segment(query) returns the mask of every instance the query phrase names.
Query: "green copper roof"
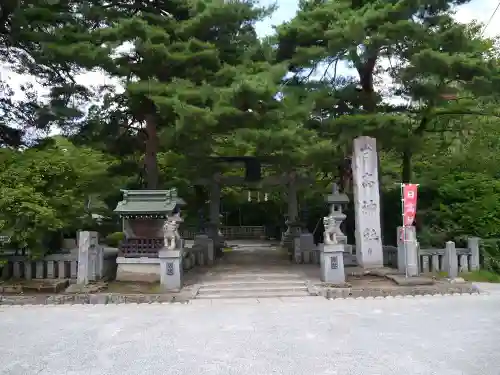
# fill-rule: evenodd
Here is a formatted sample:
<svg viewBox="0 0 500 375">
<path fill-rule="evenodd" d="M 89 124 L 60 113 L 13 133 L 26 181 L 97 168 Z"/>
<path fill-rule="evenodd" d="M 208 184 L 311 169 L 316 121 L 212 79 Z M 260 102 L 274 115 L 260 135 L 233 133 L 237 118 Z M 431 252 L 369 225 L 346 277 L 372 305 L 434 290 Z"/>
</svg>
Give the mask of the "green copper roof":
<svg viewBox="0 0 500 375">
<path fill-rule="evenodd" d="M 177 205 L 185 205 L 185 201 L 181 198 L 177 196 L 177 189 L 170 189 L 168 190 L 121 190 L 123 193 L 123 200 L 118 203 L 114 211 L 120 214 L 167 214 L 173 211 Z"/>
</svg>

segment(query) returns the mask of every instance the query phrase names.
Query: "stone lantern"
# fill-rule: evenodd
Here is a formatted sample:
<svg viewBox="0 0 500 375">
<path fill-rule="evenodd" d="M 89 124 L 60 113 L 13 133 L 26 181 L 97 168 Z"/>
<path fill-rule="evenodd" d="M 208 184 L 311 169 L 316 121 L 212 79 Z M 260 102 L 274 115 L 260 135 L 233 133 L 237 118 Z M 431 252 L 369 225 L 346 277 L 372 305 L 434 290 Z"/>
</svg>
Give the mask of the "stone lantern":
<svg viewBox="0 0 500 375">
<path fill-rule="evenodd" d="M 332 193 L 326 196 L 326 201 L 330 206 L 330 211 L 327 217 L 332 223 L 337 243 L 347 245 L 347 236 L 343 233 L 341 229 L 341 225 L 347 217 L 343 212 L 343 207 L 349 203 L 349 199 L 347 195 L 339 192 L 338 185 L 334 183 L 332 189 Z"/>
</svg>

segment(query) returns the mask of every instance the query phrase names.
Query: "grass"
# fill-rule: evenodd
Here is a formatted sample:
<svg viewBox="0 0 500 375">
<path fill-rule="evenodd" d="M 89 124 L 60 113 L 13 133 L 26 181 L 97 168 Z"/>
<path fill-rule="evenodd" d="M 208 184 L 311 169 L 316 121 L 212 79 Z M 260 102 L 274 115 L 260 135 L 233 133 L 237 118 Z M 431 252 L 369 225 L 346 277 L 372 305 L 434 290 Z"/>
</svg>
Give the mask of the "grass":
<svg viewBox="0 0 500 375">
<path fill-rule="evenodd" d="M 496 283 L 500 283 L 500 275 L 489 271 L 483 270 L 477 270 L 479 271 L 475 271 L 466 273 L 462 273 L 460 276 L 464 278 L 464 280 L 474 282 L 483 282 Z"/>
</svg>

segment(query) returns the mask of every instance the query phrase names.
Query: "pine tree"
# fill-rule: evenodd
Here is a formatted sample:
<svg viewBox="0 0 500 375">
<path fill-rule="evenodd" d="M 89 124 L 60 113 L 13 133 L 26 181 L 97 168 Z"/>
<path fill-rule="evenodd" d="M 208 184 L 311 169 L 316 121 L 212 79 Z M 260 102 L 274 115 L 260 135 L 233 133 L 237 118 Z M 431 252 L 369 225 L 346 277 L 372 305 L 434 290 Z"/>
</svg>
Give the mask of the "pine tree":
<svg viewBox="0 0 500 375">
<path fill-rule="evenodd" d="M 160 149 L 168 149 L 194 157 L 208 156 L 223 138 L 245 129 L 257 129 L 279 127 L 283 117 L 282 104 L 275 99 L 281 79 L 287 70 L 285 64 L 274 64 L 272 46 L 258 39 L 254 27 L 255 22 L 268 14 L 270 9 L 257 7 L 253 1 L 157 1 L 155 5 L 145 1 L 129 5 L 125 3 L 95 1 L 79 6 L 77 13 L 82 15 L 82 24 L 57 30 L 52 41 L 44 45 L 45 49 L 58 59 L 64 59 L 86 69 L 101 69 L 122 82 L 125 88 L 123 93 L 110 92 L 105 98 L 105 105 L 86 122 L 87 134 L 112 133 L 112 142 L 135 138 L 134 145 L 144 139 L 146 185 L 150 188 L 158 187 L 157 155 Z M 96 27 L 89 31 L 88 26 L 91 19 L 96 20 Z"/>
<path fill-rule="evenodd" d="M 301 1 L 299 12 L 293 20 L 278 29 L 279 48 L 278 55 L 279 61 L 287 61 L 291 70 L 303 76 L 314 70 L 322 71 L 322 80 L 303 84 L 304 89 L 316 97 L 316 115 L 309 125 L 325 136 L 346 141 L 357 135 L 375 135 L 386 149 L 394 149 L 402 155 L 402 181 L 409 181 L 411 177 L 411 156 L 427 132 L 443 132 L 438 127 L 443 121 L 435 121 L 438 116 L 459 116 L 482 113 L 477 107 L 479 99 L 499 91 L 493 87 L 498 79 L 494 44 L 480 36 L 480 25 L 462 25 L 454 20 L 452 10 L 454 6 L 465 4 L 467 0 L 418 0 L 413 1 L 399 0 L 384 1 L 370 0 L 361 1 L 341 0 L 335 1 Z M 338 76 L 337 68 L 344 64 L 355 69 L 357 77 Z M 457 92 L 465 93 L 465 100 L 450 100 Z"/>
</svg>

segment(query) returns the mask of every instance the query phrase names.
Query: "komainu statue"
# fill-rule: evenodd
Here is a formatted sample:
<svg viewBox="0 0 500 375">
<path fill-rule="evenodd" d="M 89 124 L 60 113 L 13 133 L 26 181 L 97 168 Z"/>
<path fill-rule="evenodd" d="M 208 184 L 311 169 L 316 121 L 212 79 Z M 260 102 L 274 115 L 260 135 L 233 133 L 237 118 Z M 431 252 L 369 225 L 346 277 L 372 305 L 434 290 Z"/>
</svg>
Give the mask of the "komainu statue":
<svg viewBox="0 0 500 375">
<path fill-rule="evenodd" d="M 167 248 L 171 250 L 176 249 L 177 245 L 180 241 L 180 236 L 178 232 L 179 225 L 183 221 L 181 217 L 179 212 L 175 214 L 167 217 L 167 219 L 164 223 L 163 227 L 164 245 Z"/>
<path fill-rule="evenodd" d="M 331 245 L 336 244 L 338 243 L 337 239 L 338 231 L 337 231 L 335 218 L 330 216 L 327 216 L 323 218 L 324 230 L 325 228 L 324 235 L 324 244 L 327 245 Z"/>
</svg>

